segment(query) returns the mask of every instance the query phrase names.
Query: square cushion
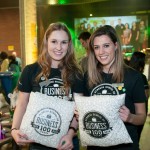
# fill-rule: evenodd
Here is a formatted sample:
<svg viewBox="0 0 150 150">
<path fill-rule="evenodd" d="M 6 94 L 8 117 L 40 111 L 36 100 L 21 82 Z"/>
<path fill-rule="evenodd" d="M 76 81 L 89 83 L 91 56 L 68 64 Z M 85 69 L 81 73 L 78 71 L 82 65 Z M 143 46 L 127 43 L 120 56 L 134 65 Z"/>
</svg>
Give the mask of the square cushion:
<svg viewBox="0 0 150 150">
<path fill-rule="evenodd" d="M 132 141 L 130 137 L 122 120 L 120 119 L 119 114 L 119 110 L 122 105 L 124 105 L 125 98 L 125 94 L 121 94 L 123 95 L 96 95 L 88 97 L 81 96 L 79 95 L 75 95 L 75 100 L 77 109 L 79 113 L 79 128 L 81 143 L 84 147 L 85 146 L 89 145 L 106 147 L 126 143 L 132 143 Z"/>
<path fill-rule="evenodd" d="M 74 113 L 75 106 L 75 102 L 65 100 L 39 93 L 40 92 L 31 92 L 28 105 L 21 124 L 20 129 L 21 131 L 27 135 L 29 139 L 35 140 L 35 142 L 39 143 L 46 146 L 55 148 L 57 147 L 60 140 L 65 134 L 67 134 L 70 123 L 72 120 Z"/>
</svg>

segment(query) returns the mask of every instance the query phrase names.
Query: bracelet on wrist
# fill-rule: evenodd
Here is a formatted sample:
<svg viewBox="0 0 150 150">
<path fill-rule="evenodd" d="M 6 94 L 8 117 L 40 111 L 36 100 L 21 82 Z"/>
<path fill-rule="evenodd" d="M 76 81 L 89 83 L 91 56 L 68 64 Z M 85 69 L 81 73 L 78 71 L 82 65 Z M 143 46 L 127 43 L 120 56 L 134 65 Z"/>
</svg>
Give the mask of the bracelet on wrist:
<svg viewBox="0 0 150 150">
<path fill-rule="evenodd" d="M 13 128 L 12 127 L 11 132 L 14 130 L 19 130 L 17 128 Z"/>
<path fill-rule="evenodd" d="M 70 126 L 69 129 L 72 129 L 76 134 L 77 130 L 78 129 L 74 129 L 76 128 Z"/>
</svg>

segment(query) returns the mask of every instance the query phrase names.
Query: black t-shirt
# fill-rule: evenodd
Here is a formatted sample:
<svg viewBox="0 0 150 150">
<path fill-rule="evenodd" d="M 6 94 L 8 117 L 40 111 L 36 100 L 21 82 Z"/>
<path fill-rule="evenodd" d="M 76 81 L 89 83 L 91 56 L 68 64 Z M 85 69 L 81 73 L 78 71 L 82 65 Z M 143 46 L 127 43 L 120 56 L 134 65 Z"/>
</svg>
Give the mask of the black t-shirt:
<svg viewBox="0 0 150 150">
<path fill-rule="evenodd" d="M 144 84 L 144 88 L 146 89 L 149 89 L 149 85 L 146 77 L 143 73 L 142 76 Z"/>
<path fill-rule="evenodd" d="M 37 83 L 35 80 L 36 76 L 38 75 L 41 70 L 41 69 L 38 63 L 33 63 L 35 64 L 28 65 L 25 67 L 21 75 L 18 86 L 19 91 L 26 92 L 26 93 L 35 92 L 40 92 L 49 96 L 59 97 L 61 99 L 73 100 L 73 93 L 83 93 L 83 79 L 82 75 L 78 74 L 78 77 L 75 77 L 75 75 L 73 80 L 72 78 L 71 87 L 69 90 L 69 96 L 66 96 L 66 94 L 63 82 L 61 77 L 61 73 L 59 69 L 55 68 L 51 68 L 51 72 L 47 81 L 43 75 Z M 34 143 L 29 146 L 34 148 L 32 149 L 54 150 L 56 149 L 48 147 L 35 143 Z M 72 139 L 75 140 L 77 140 L 77 138 Z"/>
<path fill-rule="evenodd" d="M 96 85 L 92 88 L 88 88 L 87 79 L 87 74 L 85 75 L 84 82 L 86 85 L 85 95 L 87 96 L 98 95 L 116 95 L 125 93 L 126 94 L 125 101 L 125 106 L 129 109 L 131 113 L 135 114 L 135 109 L 134 104 L 137 103 L 145 103 L 146 99 L 146 97 L 144 91 L 144 85 L 143 80 L 141 74 L 134 70 L 130 68 L 126 68 L 125 71 L 124 75 L 124 79 L 122 83 L 116 83 L 113 81 L 112 80 L 112 74 L 110 74 L 102 73 L 103 81 L 103 83 Z M 119 148 L 121 150 L 123 149 L 128 150 L 138 150 L 138 143 L 137 126 L 129 123 L 125 123 L 127 130 L 131 137 L 133 141 L 133 144 L 120 145 L 107 148 L 103 148 L 105 149 L 116 150 Z"/>
<path fill-rule="evenodd" d="M 51 68 L 51 72 L 48 78 L 48 80 L 46 80 L 44 76 L 41 77 L 38 83 L 35 80 L 36 77 L 41 69 L 40 68 L 38 64 L 39 63 L 33 63 L 35 64 L 28 65 L 25 67 L 22 73 L 18 86 L 18 88 L 20 91 L 30 93 L 31 91 L 34 92 L 40 92 L 49 96 L 55 96 L 63 99 L 66 98 L 67 98 L 66 95 L 64 86 L 63 82 L 61 78 L 61 73 L 59 69 L 57 68 Z M 80 78 L 75 77 L 72 83 L 71 82 L 71 86 L 69 94 L 69 98 L 72 98 L 72 94 L 75 93 L 83 93 L 83 79 L 81 75 Z"/>
</svg>

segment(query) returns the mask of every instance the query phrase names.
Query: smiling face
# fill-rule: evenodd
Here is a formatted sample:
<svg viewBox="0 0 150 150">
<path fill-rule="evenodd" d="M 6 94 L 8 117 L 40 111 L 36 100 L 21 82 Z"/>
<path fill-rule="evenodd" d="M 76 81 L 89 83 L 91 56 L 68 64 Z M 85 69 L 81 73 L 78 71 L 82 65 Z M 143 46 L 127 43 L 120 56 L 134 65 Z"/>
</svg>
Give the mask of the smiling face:
<svg viewBox="0 0 150 150">
<path fill-rule="evenodd" d="M 103 71 L 107 73 L 108 73 L 109 69 L 111 66 L 115 58 L 115 49 L 117 49 L 117 43 L 114 44 L 110 38 L 108 37 L 110 36 L 104 35 L 100 35 L 102 36 L 98 36 L 94 38 L 94 53 L 96 57 L 97 60 L 101 63 L 103 67 Z"/>
<path fill-rule="evenodd" d="M 69 44 L 69 38 L 66 32 L 62 30 L 55 30 L 57 31 L 53 31 L 48 38 L 48 52 L 52 60 L 52 64 L 51 67 L 56 68 L 57 68 L 62 59 L 66 56 Z"/>
</svg>

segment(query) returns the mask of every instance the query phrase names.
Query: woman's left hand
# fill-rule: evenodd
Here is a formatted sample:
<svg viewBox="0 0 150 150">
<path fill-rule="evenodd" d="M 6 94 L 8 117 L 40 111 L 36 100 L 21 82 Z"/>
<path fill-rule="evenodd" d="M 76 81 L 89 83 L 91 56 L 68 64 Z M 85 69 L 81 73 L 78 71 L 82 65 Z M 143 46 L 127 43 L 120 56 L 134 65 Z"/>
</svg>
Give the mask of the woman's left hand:
<svg viewBox="0 0 150 150">
<path fill-rule="evenodd" d="M 57 148 L 59 150 L 72 150 L 73 149 L 73 145 L 72 138 L 69 134 L 66 134 L 66 135 L 62 137 Z"/>
</svg>

